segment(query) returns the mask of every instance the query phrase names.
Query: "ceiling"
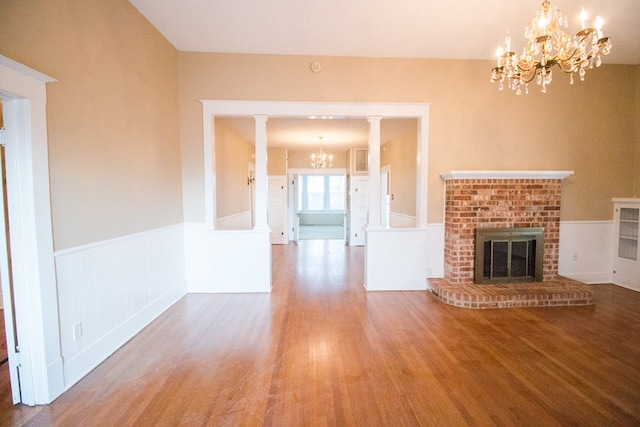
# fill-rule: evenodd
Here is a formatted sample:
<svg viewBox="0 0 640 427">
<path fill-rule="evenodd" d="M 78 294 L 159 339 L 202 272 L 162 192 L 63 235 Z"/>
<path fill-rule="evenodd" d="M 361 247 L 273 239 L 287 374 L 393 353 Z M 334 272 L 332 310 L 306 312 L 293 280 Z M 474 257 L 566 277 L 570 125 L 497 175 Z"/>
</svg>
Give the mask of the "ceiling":
<svg viewBox="0 0 640 427">
<path fill-rule="evenodd" d="M 325 0 L 319 1 L 283 0 L 129 0 L 179 51 L 221 52 L 234 53 L 409 58 L 474 59 L 494 59 L 498 45 L 503 44 L 505 34 L 510 31 L 515 49 L 519 51 L 524 44 L 523 31 L 540 5 L 540 0 L 488 0 L 480 1 L 458 0 Z M 604 19 L 604 33 L 611 37 L 613 49 L 602 61 L 606 64 L 640 64 L 640 0 L 553 0 L 553 4 L 567 14 L 569 21 L 568 33 L 578 31 L 578 16 L 582 7 L 590 14 L 591 23 L 597 14 Z M 269 145 L 287 145 L 295 139 L 283 136 L 299 135 L 304 124 L 304 137 L 316 140 L 323 133 L 325 146 L 350 139 L 349 133 L 359 133 L 366 141 L 367 121 L 349 121 L 323 120 L 312 123 L 300 120 L 270 121 L 268 131 Z M 249 133 L 250 122 L 244 119 L 235 123 L 240 132 Z"/>
<path fill-rule="evenodd" d="M 486 0 L 480 1 L 458 0 L 325 0 L 319 1 L 287 0 L 129 0 L 179 51 L 223 52 L 269 54 L 468 59 L 493 59 L 498 45 L 503 43 L 506 32 L 510 31 L 518 51 L 524 43 L 524 35 L 519 44 L 516 35 L 522 34 L 540 4 L 540 0 Z M 570 23 L 568 33 L 577 31 L 579 13 L 582 6 L 591 15 L 590 22 L 599 14 L 604 20 L 604 32 L 612 38 L 613 49 L 604 62 L 620 64 L 640 64 L 640 0 L 553 0 L 554 4 L 567 14 Z"/>
</svg>

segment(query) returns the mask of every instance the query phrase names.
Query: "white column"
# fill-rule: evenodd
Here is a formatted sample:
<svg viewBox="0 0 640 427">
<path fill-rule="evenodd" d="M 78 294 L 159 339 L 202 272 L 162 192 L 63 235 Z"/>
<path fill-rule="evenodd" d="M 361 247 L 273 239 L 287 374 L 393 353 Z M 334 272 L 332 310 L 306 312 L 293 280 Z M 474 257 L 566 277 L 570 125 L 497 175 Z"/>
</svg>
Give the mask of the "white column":
<svg viewBox="0 0 640 427">
<path fill-rule="evenodd" d="M 381 116 L 374 116 L 368 117 L 369 127 L 368 154 L 369 156 L 368 173 L 369 181 L 369 217 L 367 227 L 371 229 L 381 228 L 381 211 L 382 207 L 380 191 L 381 191 L 380 172 L 380 126 Z"/>
<path fill-rule="evenodd" d="M 428 202 L 428 144 L 429 124 L 428 115 L 418 117 L 417 142 L 417 165 L 416 169 L 417 173 L 416 192 L 416 228 L 427 228 Z"/>
<path fill-rule="evenodd" d="M 254 230 L 268 230 L 268 219 L 267 215 L 268 199 L 267 157 L 267 146 L 266 123 L 269 117 L 265 115 L 254 115 L 255 125 L 255 220 Z"/>
<path fill-rule="evenodd" d="M 208 229 L 214 229 L 216 221 L 216 182 L 215 178 L 216 174 L 215 161 L 215 147 L 216 143 L 215 136 L 215 117 L 205 112 L 203 114 L 203 129 L 204 145 L 203 149 L 204 159 L 204 187 L 205 191 L 204 195 L 205 205 L 205 222 Z"/>
</svg>

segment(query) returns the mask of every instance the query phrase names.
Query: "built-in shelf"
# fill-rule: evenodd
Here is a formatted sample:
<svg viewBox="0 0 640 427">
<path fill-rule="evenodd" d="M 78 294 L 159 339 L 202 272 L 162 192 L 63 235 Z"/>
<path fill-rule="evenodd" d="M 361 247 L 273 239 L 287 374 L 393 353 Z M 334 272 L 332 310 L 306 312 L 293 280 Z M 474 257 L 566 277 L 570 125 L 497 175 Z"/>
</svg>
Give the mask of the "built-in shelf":
<svg viewBox="0 0 640 427">
<path fill-rule="evenodd" d="M 613 282 L 620 285 L 634 289 L 640 290 L 640 257 L 639 248 L 640 212 L 640 199 L 623 199 L 618 198 L 613 199 L 614 207 L 615 240 L 616 244 L 613 263 Z"/>
</svg>

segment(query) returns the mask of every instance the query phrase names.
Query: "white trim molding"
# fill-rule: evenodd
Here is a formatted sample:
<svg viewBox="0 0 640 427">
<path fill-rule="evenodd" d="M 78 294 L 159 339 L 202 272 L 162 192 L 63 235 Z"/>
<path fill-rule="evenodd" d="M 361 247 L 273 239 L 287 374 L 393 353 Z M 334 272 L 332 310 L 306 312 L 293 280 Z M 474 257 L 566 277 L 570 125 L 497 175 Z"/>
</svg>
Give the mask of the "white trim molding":
<svg viewBox="0 0 640 427">
<path fill-rule="evenodd" d="M 463 179 L 563 179 L 575 172 L 571 171 L 547 171 L 503 170 L 469 170 L 467 171 L 451 171 L 440 174 L 444 180 Z"/>
<path fill-rule="evenodd" d="M 59 337 L 58 302 L 53 251 L 46 114 L 46 83 L 56 82 L 52 78 L 0 55 L 0 96 L 5 102 L 3 106 L 4 125 L 7 129 L 6 140 L 6 155 L 7 189 L 9 204 L 11 251 L 13 270 L 15 326 L 21 351 L 20 382 L 22 402 L 29 405 L 50 403 L 65 390 Z"/>
</svg>

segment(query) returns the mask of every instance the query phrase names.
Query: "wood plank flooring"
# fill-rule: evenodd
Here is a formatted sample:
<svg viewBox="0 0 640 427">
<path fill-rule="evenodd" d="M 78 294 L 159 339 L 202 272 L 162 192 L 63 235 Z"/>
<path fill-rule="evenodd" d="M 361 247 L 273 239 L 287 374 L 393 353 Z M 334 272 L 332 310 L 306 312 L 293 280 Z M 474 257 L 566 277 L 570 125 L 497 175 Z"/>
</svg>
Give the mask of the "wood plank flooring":
<svg viewBox="0 0 640 427">
<path fill-rule="evenodd" d="M 596 306 L 470 310 L 446 305 L 427 292 L 366 292 L 363 288 L 363 249 L 344 247 L 341 241 L 304 241 L 299 245 L 273 245 L 273 292 L 269 294 L 188 295 L 52 404 L 34 408 L 9 406 L 4 399 L 0 407 L 0 425 L 167 426 L 181 425 L 248 426 L 363 426 L 516 425 L 520 426 L 589 425 L 640 425 L 640 294 L 611 285 L 596 285 Z"/>
</svg>

